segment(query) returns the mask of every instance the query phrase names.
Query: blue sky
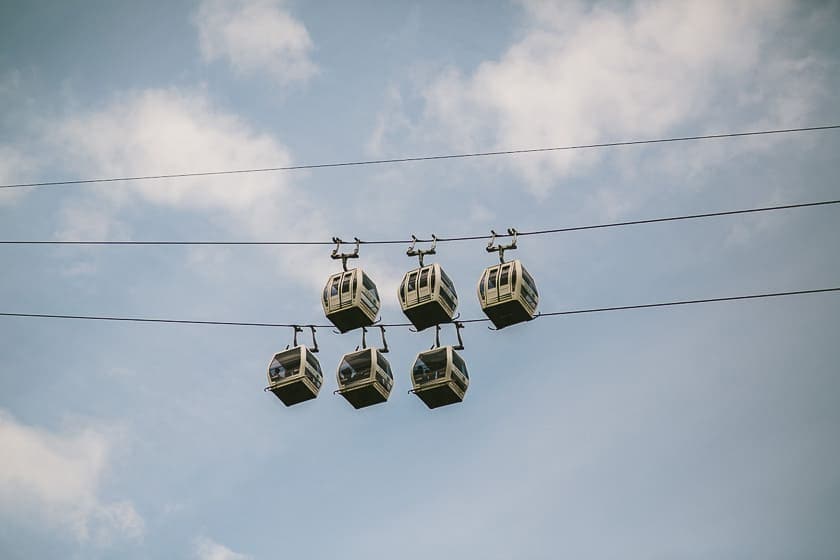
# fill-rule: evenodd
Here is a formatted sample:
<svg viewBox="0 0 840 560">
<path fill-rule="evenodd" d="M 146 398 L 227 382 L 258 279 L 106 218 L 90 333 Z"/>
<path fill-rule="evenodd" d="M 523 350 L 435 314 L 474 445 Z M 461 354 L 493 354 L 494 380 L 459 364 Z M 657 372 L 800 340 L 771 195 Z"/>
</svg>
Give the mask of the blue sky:
<svg viewBox="0 0 840 560">
<path fill-rule="evenodd" d="M 359 344 L 358 334 L 318 333 L 327 384 L 318 399 L 288 409 L 263 390 L 267 360 L 291 341 L 290 329 L 129 324 L 5 318 L 0 321 L 0 548 L 3 558 L 177 558 L 207 560 L 314 558 L 837 558 L 840 508 L 840 348 L 840 297 L 827 295 L 544 319 L 496 332 L 472 323 L 463 332 L 472 383 L 463 404 L 430 411 L 407 390 L 413 357 L 432 343 L 433 334 L 388 331 L 397 385 L 388 403 L 357 412 L 333 392 L 338 359 Z M 212 170 L 597 142 L 838 123 L 838 4 L 781 1 L 364 3 L 201 0 L 172 2 L 0 2 L 0 183 Z M 838 198 L 836 131 L 768 137 L 396 165 L 0 191 L 0 239 L 97 239 L 310 240 L 480 234 L 513 226 L 523 230 Z M 542 311 L 838 286 L 838 211 L 826 208 L 524 238 L 517 252 L 540 286 Z M 272 322 L 324 322 L 318 294 L 336 266 L 327 247 L 1 247 L 0 311 Z M 436 258 L 456 282 L 462 317 L 480 317 L 474 283 L 493 259 L 480 242 L 441 244 Z M 402 321 L 395 290 L 404 271 L 415 266 L 400 246 L 363 246 L 359 263 L 376 280 L 384 297 L 383 321 Z"/>
</svg>

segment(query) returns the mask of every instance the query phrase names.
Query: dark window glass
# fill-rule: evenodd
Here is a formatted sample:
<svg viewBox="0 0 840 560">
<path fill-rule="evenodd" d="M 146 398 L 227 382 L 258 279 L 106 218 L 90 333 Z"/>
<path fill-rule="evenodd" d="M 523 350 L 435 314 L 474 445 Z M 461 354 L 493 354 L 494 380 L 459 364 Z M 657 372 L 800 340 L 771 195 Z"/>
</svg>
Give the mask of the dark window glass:
<svg viewBox="0 0 840 560">
<path fill-rule="evenodd" d="M 329 284 L 324 288 L 323 293 L 323 301 L 325 306 L 328 305 L 329 301 Z"/>
<path fill-rule="evenodd" d="M 420 274 L 419 287 L 424 288 L 428 286 L 428 281 L 429 271 L 428 269 L 424 269 Z"/>
<path fill-rule="evenodd" d="M 317 359 L 312 352 L 307 350 L 306 355 L 306 362 L 319 374 L 323 374 L 319 363 Z"/>
<path fill-rule="evenodd" d="M 380 352 L 377 352 L 377 365 L 385 372 L 388 377 L 393 378 L 392 372 L 389 364 L 387 360 Z"/>
<path fill-rule="evenodd" d="M 453 311 L 456 307 L 456 301 L 449 292 L 449 289 L 445 285 L 441 285 L 439 294 L 439 298 L 449 306 Z"/>
<path fill-rule="evenodd" d="M 320 388 L 322 381 L 320 377 L 314 376 L 308 373 L 307 376 L 316 388 Z"/>
<path fill-rule="evenodd" d="M 500 277 L 499 284 L 501 286 L 507 285 L 509 276 L 509 267 L 505 266 L 502 270 Z"/>
<path fill-rule="evenodd" d="M 280 364 L 272 363 L 269 369 L 269 376 L 272 382 L 278 381 L 286 376 L 286 371 L 284 367 Z"/>
<path fill-rule="evenodd" d="M 482 276 L 479 283 L 479 290 L 481 298 L 484 299 L 485 295 L 485 282 L 487 274 L 486 270 L 482 275 Z"/>
<path fill-rule="evenodd" d="M 494 268 L 489 271 L 488 284 L 488 289 L 494 289 L 496 286 L 498 272 L 498 268 Z"/>
<path fill-rule="evenodd" d="M 441 269 L 440 274 L 442 283 L 448 287 L 449 287 L 452 292 L 455 293 L 455 289 L 454 284 L 448 276 L 443 269 Z"/>
<path fill-rule="evenodd" d="M 340 277 L 337 277 L 333 279 L 331 287 L 331 296 L 337 296 L 339 292 L 339 289 Z"/>
<path fill-rule="evenodd" d="M 427 383 L 434 380 L 446 377 L 447 367 L 447 355 L 446 348 L 440 348 L 420 354 L 413 367 L 413 376 L 415 383 L 420 384 Z"/>
<path fill-rule="evenodd" d="M 409 276 L 407 288 L 409 292 L 416 290 L 416 286 L 417 272 L 412 272 Z"/>
<path fill-rule="evenodd" d="M 369 378 L 371 373 L 371 350 L 367 349 L 356 353 L 345 355 L 339 367 L 338 375 L 339 381 L 343 386 L 360 380 Z"/>
<path fill-rule="evenodd" d="M 370 310 L 371 314 L 376 314 L 378 311 L 378 301 L 373 301 L 368 292 L 362 292 L 360 298 L 360 303 L 365 307 Z"/>
<path fill-rule="evenodd" d="M 538 295 L 538 293 L 535 282 L 531 276 L 523 266 L 522 272 L 524 283 L 533 291 L 534 295 Z"/>
<path fill-rule="evenodd" d="M 461 357 L 453 350 L 452 355 L 453 353 L 453 363 L 456 368 L 465 376 L 463 377 L 469 378 L 469 377 L 465 363 Z"/>
<path fill-rule="evenodd" d="M 467 383 L 463 377 L 459 374 L 457 372 L 453 371 L 452 377 L 452 381 L 462 390 L 460 391 L 466 392 L 467 388 Z"/>
<path fill-rule="evenodd" d="M 300 348 L 290 350 L 276 354 L 269 367 L 269 376 L 272 381 L 278 381 L 282 379 L 296 375 L 300 371 L 301 361 Z"/>
<path fill-rule="evenodd" d="M 538 293 L 534 281 L 527 271 L 522 267 L 522 285 L 520 288 L 522 296 L 531 307 L 536 308 L 538 300 Z"/>
<path fill-rule="evenodd" d="M 373 281 L 364 273 L 362 273 L 362 285 L 370 294 L 371 299 L 375 302 L 377 307 L 380 300 L 377 289 Z"/>
<path fill-rule="evenodd" d="M 345 276 L 342 283 L 342 287 L 341 289 L 342 293 L 346 293 L 349 292 L 350 288 L 350 284 L 351 280 L 350 275 L 345 275 Z"/>
</svg>

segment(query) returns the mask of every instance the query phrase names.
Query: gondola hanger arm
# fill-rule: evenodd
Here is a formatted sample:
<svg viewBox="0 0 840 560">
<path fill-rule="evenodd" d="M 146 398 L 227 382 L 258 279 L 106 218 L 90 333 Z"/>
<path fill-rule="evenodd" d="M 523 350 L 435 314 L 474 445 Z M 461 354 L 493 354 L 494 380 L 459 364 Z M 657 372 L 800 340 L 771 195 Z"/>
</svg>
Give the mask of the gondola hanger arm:
<svg viewBox="0 0 840 560">
<path fill-rule="evenodd" d="M 456 330 L 456 335 L 459 343 L 452 348 L 458 350 L 463 350 L 464 346 L 460 330 L 464 328 L 464 324 L 459 321 L 455 321 L 454 323 Z M 437 324 L 435 327 L 435 344 L 429 349 L 440 348 L 440 335 L 441 325 Z"/>
<path fill-rule="evenodd" d="M 362 331 L 362 335 L 361 346 L 356 346 L 356 351 L 367 348 L 366 343 L 366 339 L 367 327 L 362 326 L 364 327 L 361 327 Z"/>
<path fill-rule="evenodd" d="M 303 332 L 303 330 L 300 326 L 296 325 L 292 325 L 293 333 L 293 340 L 292 347 L 296 347 L 298 346 L 297 335 L 299 332 Z M 287 344 L 286 348 L 287 350 L 291 347 Z"/>
<path fill-rule="evenodd" d="M 340 253 L 340 246 L 344 243 L 339 237 L 333 237 L 332 240 L 337 245 L 332 251 L 330 255 L 332 259 L 341 260 L 344 271 L 347 271 L 347 260 L 353 258 L 358 258 L 361 241 L 358 237 L 354 237 L 355 245 L 353 252 L 349 253 Z"/>
<path fill-rule="evenodd" d="M 311 332 L 312 342 L 312 348 L 309 349 L 313 353 L 317 353 L 319 352 L 319 348 L 317 342 L 315 334 L 316 333 L 316 329 L 314 325 L 308 325 L 309 328 Z"/>
<path fill-rule="evenodd" d="M 378 350 L 382 353 L 388 353 L 389 351 L 388 345 L 385 336 L 385 328 L 383 325 L 379 325 L 379 327 L 381 334 L 382 347 Z"/>
<path fill-rule="evenodd" d="M 412 240 L 412 244 L 406 252 L 407 256 L 411 257 L 416 256 L 419 258 L 419 265 L 422 269 L 424 265 L 424 255 L 432 255 L 436 254 L 436 250 L 437 238 L 435 234 L 432 234 L 432 246 L 428 249 L 423 250 L 415 248 L 418 241 L 418 239 L 413 233 L 411 236 Z"/>
<path fill-rule="evenodd" d="M 491 230 L 491 239 L 486 248 L 486 252 L 498 252 L 499 254 L 500 263 L 504 263 L 504 252 L 507 250 L 517 249 L 517 240 L 519 233 L 515 228 L 508 228 L 507 231 L 508 235 L 512 237 L 512 242 L 506 245 L 500 245 L 502 244 L 495 245 L 496 237 L 499 235 L 493 230 Z"/>
<path fill-rule="evenodd" d="M 461 331 L 464 327 L 463 323 L 459 321 L 455 322 L 456 333 L 458 341 L 458 345 L 453 347 L 456 350 L 463 350 L 464 346 L 462 338 Z"/>
</svg>

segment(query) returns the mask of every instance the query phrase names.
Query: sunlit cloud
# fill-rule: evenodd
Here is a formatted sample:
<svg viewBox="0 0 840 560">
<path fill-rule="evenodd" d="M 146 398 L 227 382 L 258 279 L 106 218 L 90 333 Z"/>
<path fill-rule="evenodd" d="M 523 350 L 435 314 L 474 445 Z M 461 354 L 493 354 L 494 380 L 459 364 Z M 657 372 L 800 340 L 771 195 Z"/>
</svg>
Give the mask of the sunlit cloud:
<svg viewBox="0 0 840 560">
<path fill-rule="evenodd" d="M 246 1 L 242 0 L 203 0 L 194 16 L 194 22 L 198 28 L 201 53 L 206 61 L 224 60 L 238 72 L 244 74 L 267 74 L 282 84 L 306 81 L 317 73 L 317 66 L 310 58 L 313 44 L 305 25 L 284 9 L 284 2 L 273 0 Z"/>
</svg>

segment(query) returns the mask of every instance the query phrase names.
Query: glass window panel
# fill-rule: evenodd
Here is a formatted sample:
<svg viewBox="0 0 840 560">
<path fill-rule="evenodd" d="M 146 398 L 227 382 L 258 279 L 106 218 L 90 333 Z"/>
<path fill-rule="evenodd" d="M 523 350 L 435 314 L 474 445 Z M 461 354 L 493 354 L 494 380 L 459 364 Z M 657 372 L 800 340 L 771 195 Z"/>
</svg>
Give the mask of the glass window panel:
<svg viewBox="0 0 840 560">
<path fill-rule="evenodd" d="M 370 296 L 372 300 L 378 304 L 380 300 L 377 289 L 373 281 L 363 272 L 362 275 L 362 284 L 364 288 L 368 291 Z"/>
<path fill-rule="evenodd" d="M 453 371 L 452 379 L 457 386 L 465 393 L 467 389 L 467 385 L 464 379 L 457 372 Z"/>
<path fill-rule="evenodd" d="M 338 375 L 340 383 L 346 385 L 360 380 L 369 378 L 371 373 L 371 352 L 370 349 L 344 356 L 340 365 Z"/>
<path fill-rule="evenodd" d="M 317 359 L 312 352 L 307 350 L 306 355 L 306 361 L 314 370 L 320 374 L 322 371 L 319 363 Z"/>
<path fill-rule="evenodd" d="M 340 277 L 337 277 L 333 279 L 331 287 L 331 296 L 337 296 L 339 292 L 339 289 Z"/>
<path fill-rule="evenodd" d="M 409 292 L 414 291 L 416 288 L 417 272 L 412 272 L 409 276 L 409 278 L 407 288 Z"/>
<path fill-rule="evenodd" d="M 372 314 L 376 314 L 378 310 L 378 302 L 372 300 L 369 296 L 371 295 L 367 292 L 362 292 L 360 298 L 360 303 L 365 307 L 370 310 Z"/>
<path fill-rule="evenodd" d="M 531 276 L 523 266 L 522 272 L 524 283 L 528 285 L 535 295 L 538 295 L 538 293 L 535 282 Z"/>
<path fill-rule="evenodd" d="M 296 375 L 299 371 L 300 365 L 300 350 L 298 349 L 292 352 L 286 352 L 275 355 L 269 367 L 269 375 L 272 381 L 278 381 L 282 379 Z"/>
<path fill-rule="evenodd" d="M 494 289 L 496 286 L 498 272 L 498 268 L 494 268 L 489 271 L 488 282 L 488 289 Z"/>
<path fill-rule="evenodd" d="M 462 373 L 463 373 L 466 378 L 470 378 L 469 377 L 466 366 L 464 360 L 453 350 L 452 355 L 453 353 L 453 363 L 456 368 Z"/>
<path fill-rule="evenodd" d="M 446 377 L 447 367 L 448 364 L 446 348 L 439 348 L 434 350 L 422 353 L 416 361 L 413 367 L 413 376 L 415 383 L 420 384 L 427 383 L 434 380 Z"/>
<path fill-rule="evenodd" d="M 424 269 L 420 274 L 419 287 L 424 288 L 428 286 L 428 281 L 429 271 L 428 269 Z"/>
<path fill-rule="evenodd" d="M 449 292 L 448 288 L 444 285 L 441 285 L 439 294 L 439 298 L 443 301 L 454 311 L 456 304 L 455 300 Z"/>
<path fill-rule="evenodd" d="M 450 289 L 454 294 L 455 290 L 454 284 L 452 281 L 442 268 L 441 268 L 440 272 L 441 280 L 443 284 L 450 288 Z"/>
<path fill-rule="evenodd" d="M 269 376 L 272 382 L 278 381 L 286 376 L 286 370 L 281 364 L 273 362 L 269 368 Z"/>
<path fill-rule="evenodd" d="M 393 378 L 390 366 L 388 362 L 383 355 L 379 352 L 377 352 L 377 365 L 385 372 L 387 376 Z"/>
</svg>

